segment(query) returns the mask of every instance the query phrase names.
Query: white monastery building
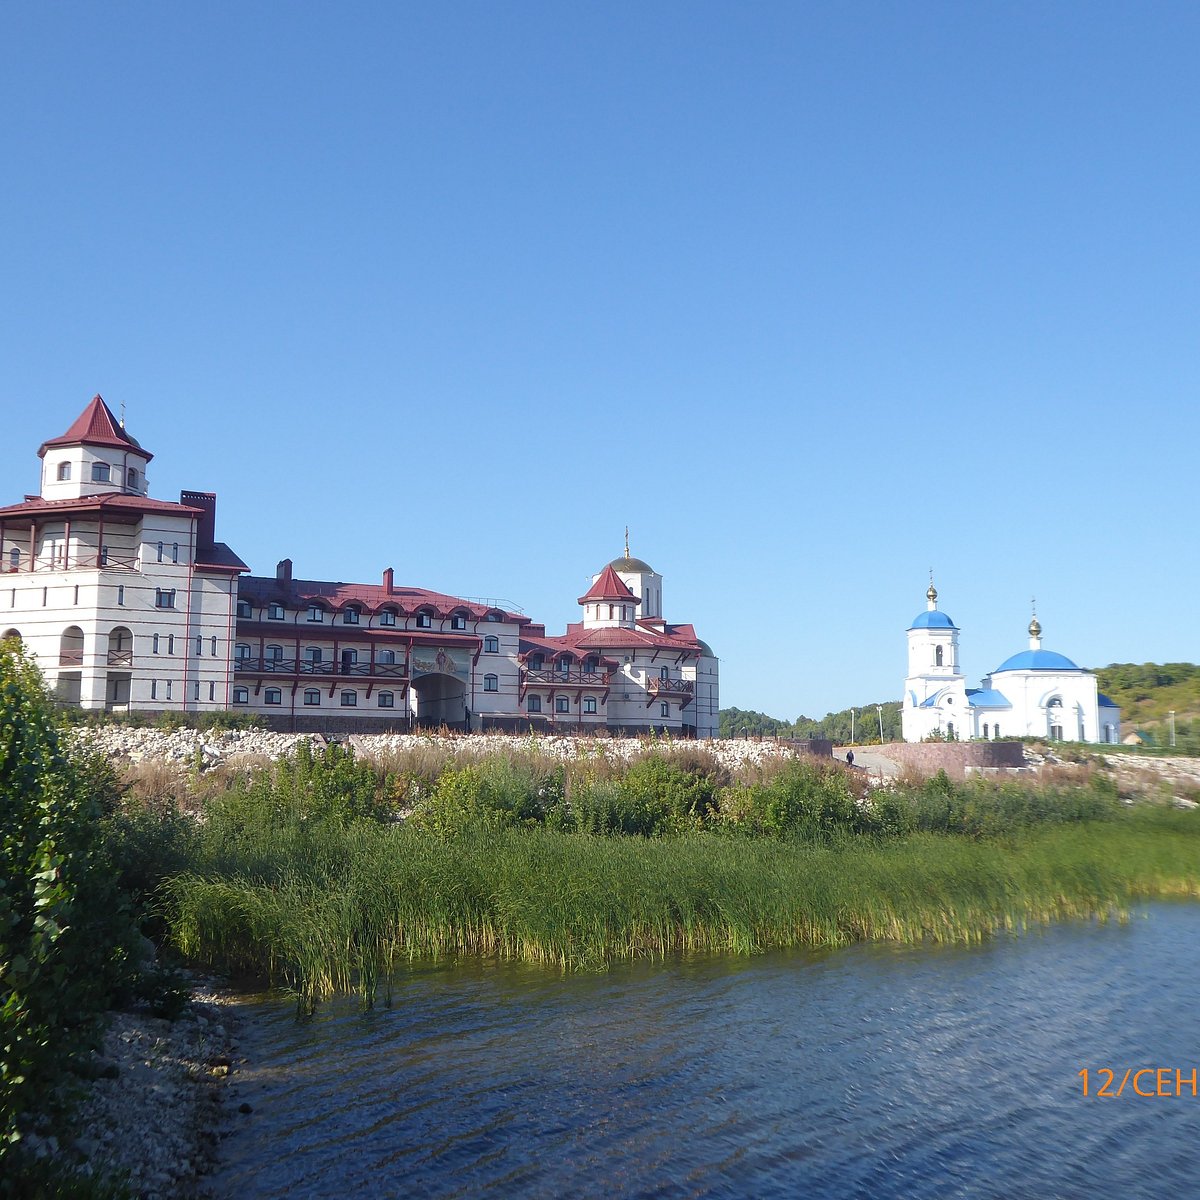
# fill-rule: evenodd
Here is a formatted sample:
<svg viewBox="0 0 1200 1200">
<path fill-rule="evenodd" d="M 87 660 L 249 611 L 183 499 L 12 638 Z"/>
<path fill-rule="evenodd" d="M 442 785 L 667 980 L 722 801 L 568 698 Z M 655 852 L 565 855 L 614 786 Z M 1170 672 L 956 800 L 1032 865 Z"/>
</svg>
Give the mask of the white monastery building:
<svg viewBox="0 0 1200 1200">
<path fill-rule="evenodd" d="M 579 601 L 583 619 L 556 637 L 513 607 L 397 584 L 389 567 L 377 585 L 295 579 L 291 559 L 281 560 L 273 576 L 257 576 L 223 543 L 215 541 L 215 494 L 185 490 L 178 503 L 150 499 L 146 471 L 151 458 L 97 395 L 66 433 L 41 445 L 41 492 L 0 510 L 0 638 L 19 638 L 33 655 L 62 704 L 113 711 L 251 711 L 275 727 L 302 730 L 404 729 L 416 724 L 461 728 L 636 733 L 657 729 L 681 736 L 716 737 L 719 705 L 719 661 L 691 627 L 663 619 L 663 577 L 629 552 L 605 566 Z"/>
<path fill-rule="evenodd" d="M 938 594 L 931 581 L 927 594 L 927 610 L 919 613 L 908 628 L 908 675 L 905 682 L 902 716 L 903 737 L 911 743 L 933 736 L 959 740 L 1035 736 L 1049 739 L 1114 744 L 1120 741 L 1120 710 L 1098 690 L 1096 676 L 1059 653 L 1041 648 L 1042 628 L 1035 614 L 1029 624 L 1029 647 L 1009 657 L 976 688 L 967 688 L 959 665 L 958 628 L 937 606 Z"/>
</svg>

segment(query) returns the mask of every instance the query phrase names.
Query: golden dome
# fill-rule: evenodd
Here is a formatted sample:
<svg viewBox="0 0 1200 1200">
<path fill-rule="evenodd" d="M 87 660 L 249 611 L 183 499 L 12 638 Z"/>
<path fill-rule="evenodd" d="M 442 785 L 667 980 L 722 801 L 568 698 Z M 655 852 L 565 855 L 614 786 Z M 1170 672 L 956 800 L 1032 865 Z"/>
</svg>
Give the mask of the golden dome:
<svg viewBox="0 0 1200 1200">
<path fill-rule="evenodd" d="M 1035 614 L 1029 625 L 1028 630 L 1030 637 L 1040 637 L 1042 632 L 1042 628 Z"/>
</svg>

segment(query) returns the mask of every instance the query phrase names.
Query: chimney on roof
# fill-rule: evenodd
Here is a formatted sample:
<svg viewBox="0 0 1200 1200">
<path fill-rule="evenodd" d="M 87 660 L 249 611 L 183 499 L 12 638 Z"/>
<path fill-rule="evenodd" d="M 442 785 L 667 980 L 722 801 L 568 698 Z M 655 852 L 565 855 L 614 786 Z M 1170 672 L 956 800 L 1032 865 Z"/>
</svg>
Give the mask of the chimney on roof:
<svg viewBox="0 0 1200 1200">
<path fill-rule="evenodd" d="M 215 493 L 189 490 L 181 490 L 179 503 L 201 510 L 201 514 L 197 519 L 197 550 L 209 550 L 215 545 L 215 510 L 217 497 Z"/>
<path fill-rule="evenodd" d="M 278 581 L 286 585 L 291 583 L 292 579 L 292 572 L 293 564 L 291 558 L 286 558 L 277 563 L 276 577 Z"/>
<path fill-rule="evenodd" d="M 383 571 L 383 587 L 387 595 L 392 595 L 394 592 L 394 573 L 393 568 L 389 567 Z"/>
</svg>

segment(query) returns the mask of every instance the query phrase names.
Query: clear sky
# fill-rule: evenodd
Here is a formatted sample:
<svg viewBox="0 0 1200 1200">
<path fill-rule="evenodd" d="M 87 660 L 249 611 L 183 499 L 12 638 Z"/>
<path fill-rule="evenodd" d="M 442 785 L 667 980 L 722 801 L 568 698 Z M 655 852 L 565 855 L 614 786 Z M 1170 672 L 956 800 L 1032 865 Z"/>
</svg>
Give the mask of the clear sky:
<svg viewBox="0 0 1200 1200">
<path fill-rule="evenodd" d="M 1200 7 L 1193 3 L 541 3 L 12 3 L 0 7 L 0 470 L 6 504 L 37 488 L 37 450 L 100 392 L 150 451 L 154 495 L 194 486 L 219 492 L 218 533 L 261 574 L 289 555 L 300 576 L 374 582 L 391 565 L 399 582 L 514 601 L 555 633 L 580 614 L 575 599 L 623 543 L 663 573 L 666 618 L 692 622 L 722 658 L 722 703 L 793 718 L 901 695 L 907 623 L 922 609 L 931 566 L 973 680 L 1023 646 L 1034 594 L 1047 645 L 1081 662 L 1196 660 L 1199 247 Z"/>
</svg>

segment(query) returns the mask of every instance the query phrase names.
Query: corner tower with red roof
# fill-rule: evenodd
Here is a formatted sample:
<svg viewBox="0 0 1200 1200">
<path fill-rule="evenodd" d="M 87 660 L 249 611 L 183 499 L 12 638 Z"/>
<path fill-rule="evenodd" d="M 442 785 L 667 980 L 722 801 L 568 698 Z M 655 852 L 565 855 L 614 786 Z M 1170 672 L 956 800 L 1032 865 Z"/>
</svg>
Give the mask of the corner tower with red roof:
<svg viewBox="0 0 1200 1200">
<path fill-rule="evenodd" d="M 169 711 L 218 711 L 228 706 L 231 679 L 233 611 L 239 575 L 247 566 L 222 543 L 215 541 L 215 494 L 184 491 L 177 502 L 151 499 L 145 471 L 153 456 L 130 435 L 98 394 L 63 434 L 41 445 L 41 492 L 0 510 L 0 637 L 18 637 L 34 655 L 61 703 L 91 709 Z"/>
</svg>

